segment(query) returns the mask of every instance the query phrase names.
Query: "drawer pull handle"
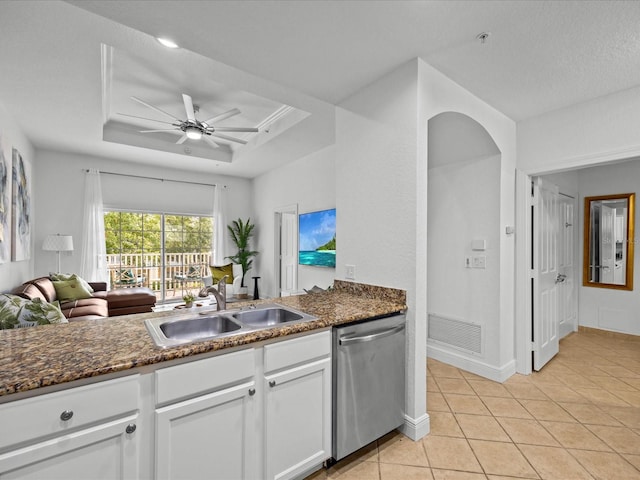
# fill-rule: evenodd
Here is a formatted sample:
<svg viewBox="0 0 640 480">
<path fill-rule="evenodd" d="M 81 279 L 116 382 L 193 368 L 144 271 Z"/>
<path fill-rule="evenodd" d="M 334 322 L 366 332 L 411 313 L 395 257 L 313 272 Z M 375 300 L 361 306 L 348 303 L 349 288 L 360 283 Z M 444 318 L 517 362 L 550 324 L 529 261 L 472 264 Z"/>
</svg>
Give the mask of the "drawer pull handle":
<svg viewBox="0 0 640 480">
<path fill-rule="evenodd" d="M 70 410 L 66 410 L 61 413 L 60 418 L 62 421 L 66 421 L 70 420 L 73 416 L 74 412 Z"/>
<path fill-rule="evenodd" d="M 255 395 L 256 391 L 254 388 L 250 388 L 248 392 L 250 396 L 251 396 Z"/>
<path fill-rule="evenodd" d="M 275 387 L 276 385 L 276 381 L 269 381 L 269 386 L 271 387 Z"/>
<path fill-rule="evenodd" d="M 126 430 L 125 430 L 127 434 L 131 434 L 135 432 L 137 427 L 136 424 L 129 424 L 126 428 Z"/>
</svg>

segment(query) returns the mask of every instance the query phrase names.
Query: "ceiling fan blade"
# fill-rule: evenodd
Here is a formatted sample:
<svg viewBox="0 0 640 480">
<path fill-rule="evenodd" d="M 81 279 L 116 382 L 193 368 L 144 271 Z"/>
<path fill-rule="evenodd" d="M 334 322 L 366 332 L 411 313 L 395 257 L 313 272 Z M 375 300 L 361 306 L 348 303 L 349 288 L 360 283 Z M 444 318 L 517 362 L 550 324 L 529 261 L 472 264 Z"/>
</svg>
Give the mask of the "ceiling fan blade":
<svg viewBox="0 0 640 480">
<path fill-rule="evenodd" d="M 241 113 L 239 109 L 235 108 L 232 109 L 226 112 L 215 116 L 205 121 L 206 124 L 211 125 Z"/>
<path fill-rule="evenodd" d="M 164 121 L 160 120 L 137 116 L 123 113 L 116 113 L 119 115 L 135 118 L 140 119 L 152 121 L 160 123 L 164 123 L 166 124 L 173 125 L 173 123 L 171 122 Z"/>
<path fill-rule="evenodd" d="M 165 115 L 179 122 L 182 122 L 182 120 L 163 110 L 144 101 L 134 96 L 130 98 L 145 106 Z"/>
<path fill-rule="evenodd" d="M 143 130 L 138 132 L 141 133 L 147 133 L 166 132 L 172 132 L 183 133 L 179 130 L 173 129 L 157 129 L 153 130 Z"/>
<path fill-rule="evenodd" d="M 183 94 L 182 95 L 184 104 L 187 117 L 188 120 L 192 122 L 196 122 L 195 113 L 193 105 L 192 99 L 189 95 Z"/>
<path fill-rule="evenodd" d="M 258 128 L 248 127 L 214 127 L 214 131 L 229 132 L 252 132 L 254 133 L 259 131 L 259 129 Z"/>
<path fill-rule="evenodd" d="M 201 138 L 211 146 L 215 148 L 219 148 L 219 144 L 215 143 L 212 139 L 207 136 L 204 136 Z"/>
<path fill-rule="evenodd" d="M 185 142 L 188 138 L 189 137 L 185 134 L 175 143 L 177 144 L 181 144 Z"/>
<path fill-rule="evenodd" d="M 249 142 L 243 140 L 233 137 L 225 135 L 214 133 L 212 133 L 211 136 L 238 143 L 245 145 Z M 206 137 L 202 137 L 205 138 L 206 140 Z"/>
</svg>

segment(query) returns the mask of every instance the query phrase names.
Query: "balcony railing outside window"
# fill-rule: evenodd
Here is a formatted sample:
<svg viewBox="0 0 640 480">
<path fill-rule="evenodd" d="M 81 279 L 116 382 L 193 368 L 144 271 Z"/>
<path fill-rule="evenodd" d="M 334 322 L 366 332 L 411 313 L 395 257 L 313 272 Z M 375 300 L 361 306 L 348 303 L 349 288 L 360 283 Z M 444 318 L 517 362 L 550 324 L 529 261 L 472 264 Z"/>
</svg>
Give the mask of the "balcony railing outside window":
<svg viewBox="0 0 640 480">
<path fill-rule="evenodd" d="M 129 254 L 107 254 L 107 262 L 111 284 L 111 288 L 125 288 L 129 286 L 136 286 L 140 284 L 153 290 L 159 302 L 163 300 L 163 290 L 164 292 L 164 300 L 170 301 L 174 299 L 178 300 L 188 291 L 196 295 L 203 286 L 201 278 L 209 274 L 209 267 L 211 259 L 211 252 L 190 252 L 186 253 L 170 253 L 163 255 L 159 253 Z M 134 282 L 130 285 L 120 282 L 118 273 L 124 270 L 131 270 L 134 278 L 142 280 L 138 283 Z M 188 274 L 191 266 L 200 271 L 201 275 L 196 278 Z"/>
</svg>

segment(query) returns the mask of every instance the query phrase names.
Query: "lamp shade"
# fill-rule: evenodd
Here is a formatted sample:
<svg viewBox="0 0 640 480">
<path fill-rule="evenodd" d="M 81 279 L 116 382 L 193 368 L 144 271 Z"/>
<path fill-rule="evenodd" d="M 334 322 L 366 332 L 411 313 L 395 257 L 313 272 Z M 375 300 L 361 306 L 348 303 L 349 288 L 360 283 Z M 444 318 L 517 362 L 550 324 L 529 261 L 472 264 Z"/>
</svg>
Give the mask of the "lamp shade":
<svg viewBox="0 0 640 480">
<path fill-rule="evenodd" d="M 71 235 L 66 235 L 57 234 L 53 235 L 48 235 L 45 239 L 43 243 L 42 249 L 46 251 L 73 251 L 73 240 Z"/>
</svg>

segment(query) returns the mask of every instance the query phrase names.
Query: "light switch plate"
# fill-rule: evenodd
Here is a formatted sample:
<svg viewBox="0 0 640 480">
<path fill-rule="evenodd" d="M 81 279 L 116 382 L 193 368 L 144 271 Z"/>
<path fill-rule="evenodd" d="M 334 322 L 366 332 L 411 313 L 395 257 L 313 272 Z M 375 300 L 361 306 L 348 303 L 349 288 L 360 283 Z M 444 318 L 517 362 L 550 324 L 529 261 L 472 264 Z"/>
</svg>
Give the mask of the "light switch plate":
<svg viewBox="0 0 640 480">
<path fill-rule="evenodd" d="M 486 267 L 486 256 L 482 255 L 472 256 L 472 264 L 473 268 L 485 269 Z"/>
<path fill-rule="evenodd" d="M 346 279 L 355 280 L 355 265 L 346 265 L 346 273 L 345 275 Z"/>
</svg>

